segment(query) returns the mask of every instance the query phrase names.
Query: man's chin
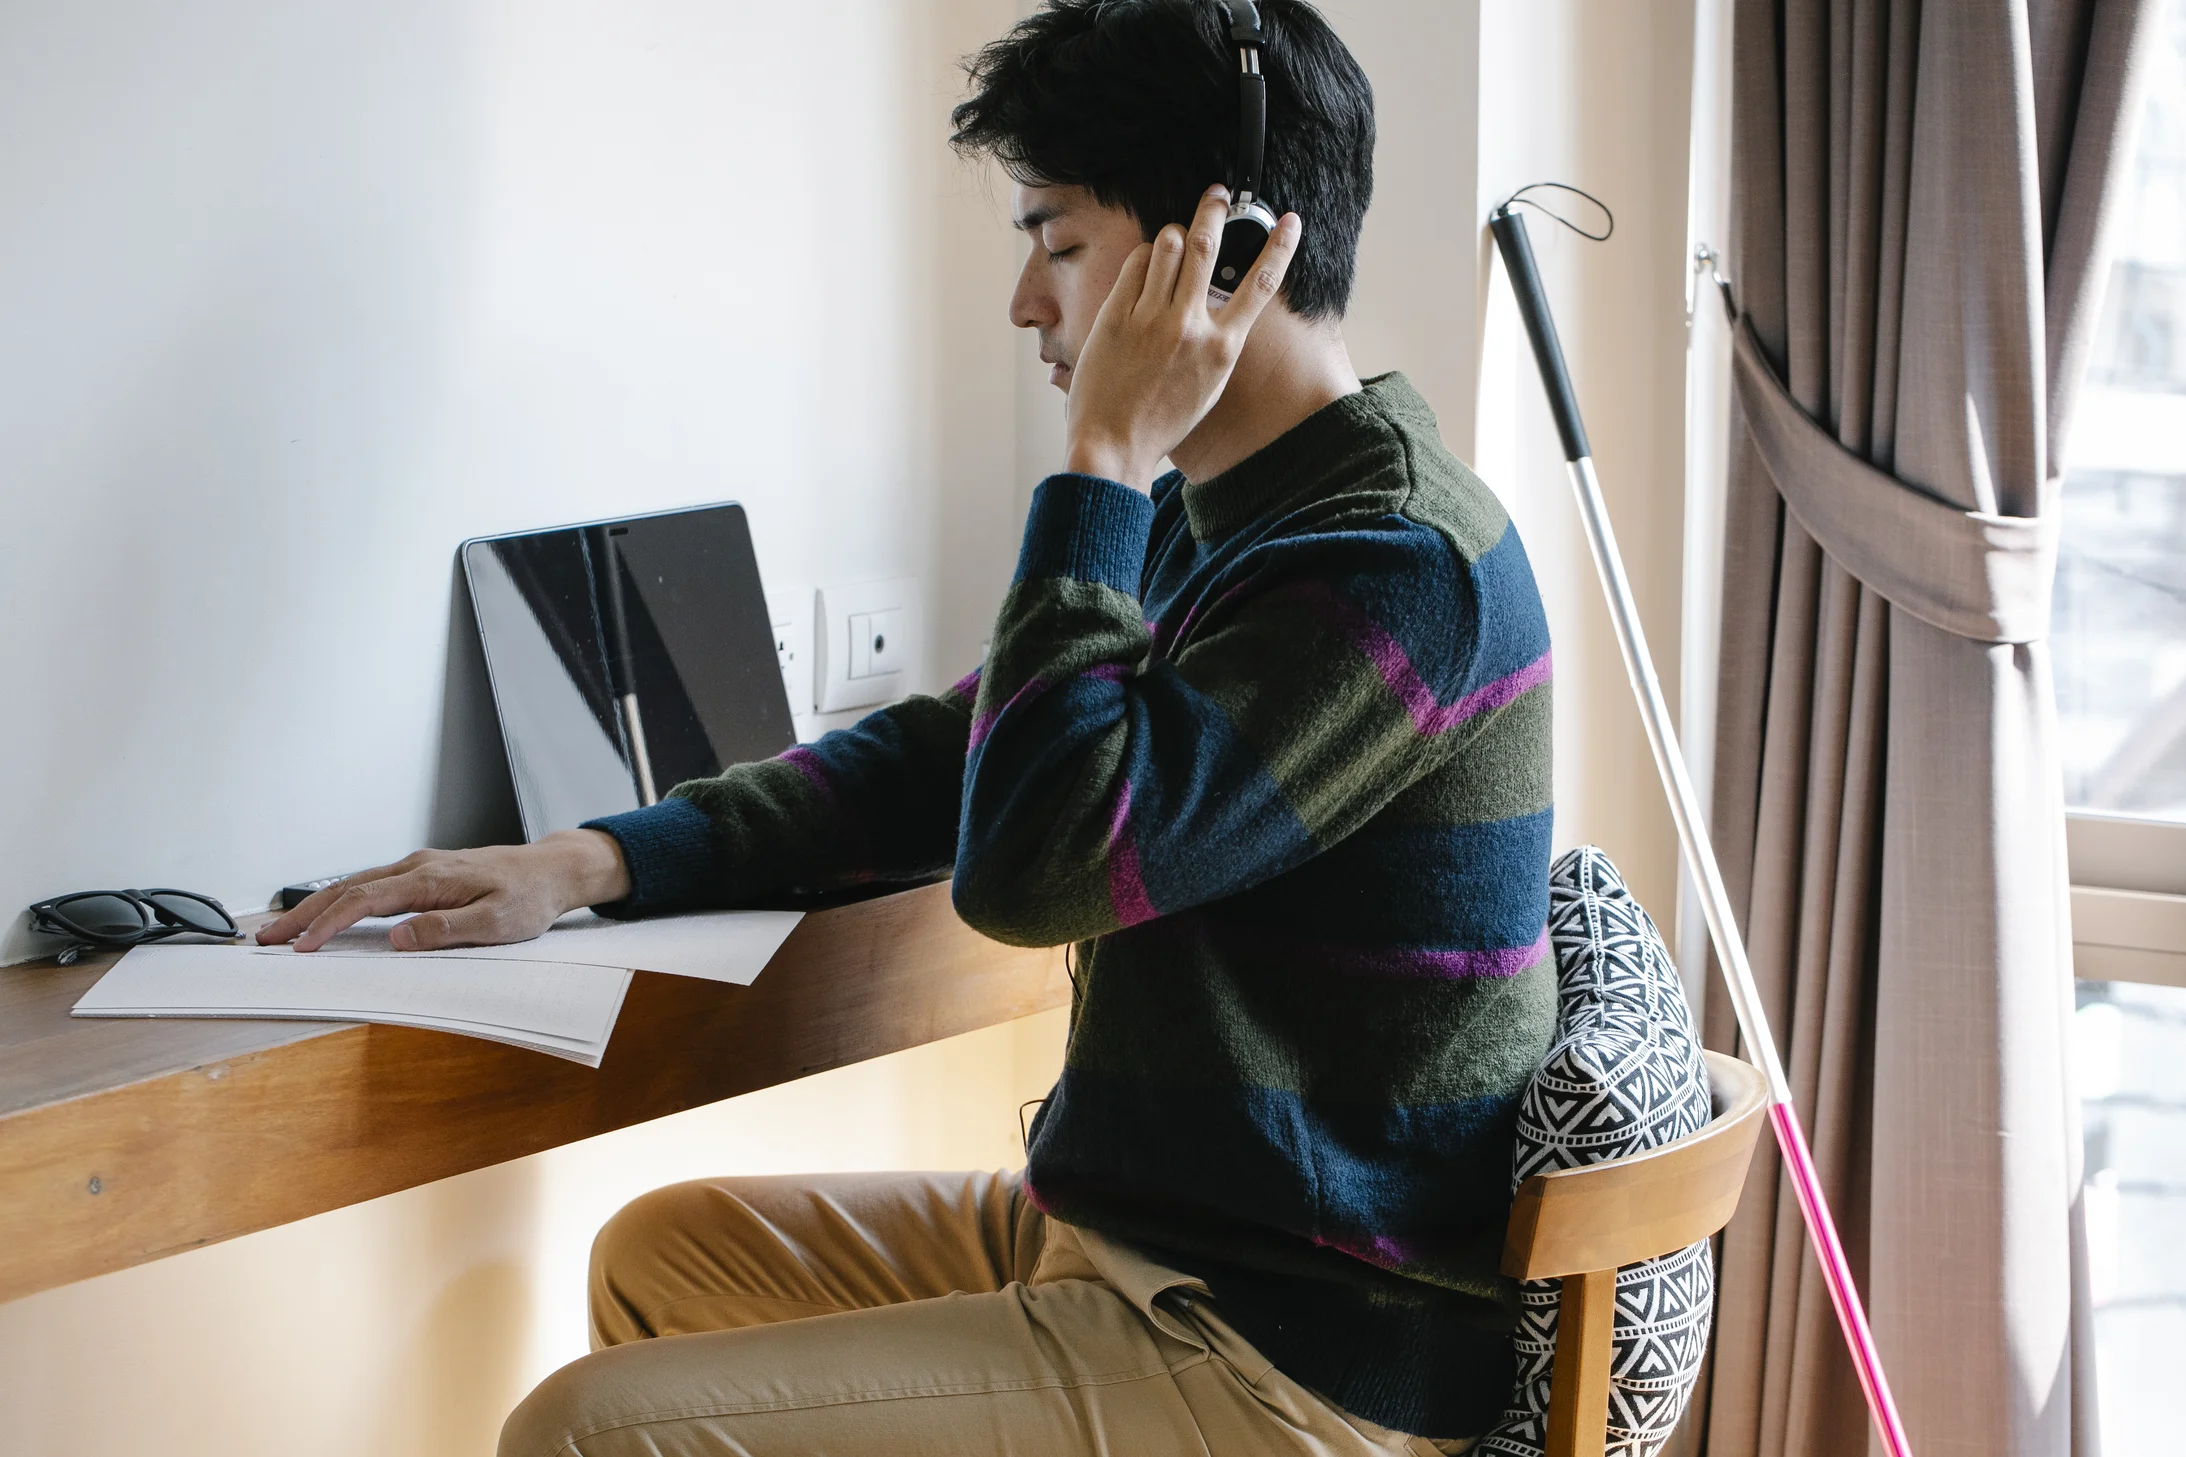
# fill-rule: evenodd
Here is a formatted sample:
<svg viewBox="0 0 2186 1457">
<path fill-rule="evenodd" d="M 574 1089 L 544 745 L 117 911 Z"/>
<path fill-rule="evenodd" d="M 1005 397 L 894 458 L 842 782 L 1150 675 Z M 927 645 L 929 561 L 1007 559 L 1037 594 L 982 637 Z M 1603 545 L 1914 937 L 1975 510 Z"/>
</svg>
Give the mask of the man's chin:
<svg viewBox="0 0 2186 1457">
<path fill-rule="evenodd" d="M 1067 394 L 1069 390 L 1071 375 L 1071 366 L 1057 363 L 1051 366 L 1050 377 L 1050 384 Z"/>
</svg>

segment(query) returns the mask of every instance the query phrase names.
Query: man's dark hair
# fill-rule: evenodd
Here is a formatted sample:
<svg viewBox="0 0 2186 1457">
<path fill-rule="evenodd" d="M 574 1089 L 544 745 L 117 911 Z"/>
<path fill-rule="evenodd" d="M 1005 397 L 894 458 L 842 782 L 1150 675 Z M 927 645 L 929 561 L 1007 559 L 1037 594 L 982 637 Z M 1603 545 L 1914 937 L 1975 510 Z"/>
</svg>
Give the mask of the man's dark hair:
<svg viewBox="0 0 2186 1457">
<path fill-rule="evenodd" d="M 1020 183 L 1085 186 L 1103 205 L 1123 207 L 1138 219 L 1148 241 L 1167 223 L 1188 224 L 1206 187 L 1231 176 L 1239 121 L 1238 52 L 1216 0 L 1052 0 L 967 61 L 973 93 L 952 111 L 953 145 L 967 155 L 992 154 Z M 1263 185 L 1265 200 L 1277 213 L 1296 211 L 1307 226 L 1282 290 L 1291 309 L 1308 319 L 1342 316 L 1352 290 L 1359 230 L 1372 193 L 1373 96 L 1366 76 L 1321 15 L 1304 0 L 1261 0 L 1268 99 Z"/>
</svg>

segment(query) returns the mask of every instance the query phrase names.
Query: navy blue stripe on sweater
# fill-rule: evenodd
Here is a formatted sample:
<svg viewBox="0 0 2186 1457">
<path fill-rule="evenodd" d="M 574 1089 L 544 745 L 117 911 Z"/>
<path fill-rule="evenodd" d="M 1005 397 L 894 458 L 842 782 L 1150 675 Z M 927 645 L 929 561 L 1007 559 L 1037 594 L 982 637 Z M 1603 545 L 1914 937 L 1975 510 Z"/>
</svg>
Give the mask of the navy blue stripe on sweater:
<svg viewBox="0 0 2186 1457">
<path fill-rule="evenodd" d="M 1238 1097 L 1227 1083 L 1162 1084 L 1071 1065 L 1041 1108 L 1041 1120 L 1066 1120 L 1079 1130 L 1068 1168 L 1045 1172 L 1038 1191 L 1043 1199 L 1130 1188 L 1191 1188 L 1196 1206 L 1172 1211 L 1182 1219 L 1213 1217 L 1268 1227 L 1355 1254 L 1381 1236 L 1425 1249 L 1489 1231 L 1499 1236 L 1509 1205 L 1508 1178 L 1481 1179 L 1472 1163 L 1504 1164 L 1516 1135 L 1517 1095 L 1485 1095 L 1453 1102 L 1396 1107 L 1342 1104 L 1283 1088 L 1251 1087 Z M 1189 1137 L 1179 1138 L 1177 1122 L 1153 1111 L 1178 1106 L 1199 1107 Z M 1223 1149 L 1222 1178 L 1211 1185 L 1204 1162 L 1209 1145 Z M 1080 1099 L 1104 1111 L 1099 1118 L 1071 1119 L 1070 1106 Z M 1480 1286 L 1468 1293 L 1502 1299 L 1500 1286 Z"/>
<path fill-rule="evenodd" d="M 1304 896 L 1288 879 L 1279 877 L 1244 893 L 1224 907 L 1224 919 L 1263 930 L 1273 939 L 1296 937 L 1336 946 L 1481 950 L 1535 945 L 1547 924 L 1547 885 L 1529 869 L 1549 853 L 1554 813 L 1546 809 L 1530 815 L 1469 824 L 1372 824 L 1319 854 L 1311 864 L 1316 893 Z"/>
</svg>

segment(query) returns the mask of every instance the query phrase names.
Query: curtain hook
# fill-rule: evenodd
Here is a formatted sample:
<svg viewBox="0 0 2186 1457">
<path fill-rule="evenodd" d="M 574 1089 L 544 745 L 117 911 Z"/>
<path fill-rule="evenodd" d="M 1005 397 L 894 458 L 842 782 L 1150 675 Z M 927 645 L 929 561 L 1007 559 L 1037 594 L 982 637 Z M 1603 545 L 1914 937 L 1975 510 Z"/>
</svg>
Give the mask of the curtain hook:
<svg viewBox="0 0 2186 1457">
<path fill-rule="evenodd" d="M 1727 322 L 1735 329 L 1740 315 L 1730 283 L 1720 270 L 1721 256 L 1706 241 L 1696 243 L 1692 260 L 1692 272 L 1697 275 L 1704 274 L 1717 288 L 1725 309 Z M 1693 311 L 1690 304 L 1687 311 L 1687 325 L 1691 326 Z"/>
</svg>

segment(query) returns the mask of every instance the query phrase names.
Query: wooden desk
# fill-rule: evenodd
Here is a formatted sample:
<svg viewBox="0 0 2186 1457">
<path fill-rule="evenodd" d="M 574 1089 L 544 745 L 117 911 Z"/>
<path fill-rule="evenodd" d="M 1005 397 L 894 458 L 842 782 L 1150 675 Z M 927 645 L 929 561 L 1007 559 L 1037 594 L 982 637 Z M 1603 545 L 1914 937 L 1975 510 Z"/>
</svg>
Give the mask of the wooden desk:
<svg viewBox="0 0 2186 1457">
<path fill-rule="evenodd" d="M 0 970 L 0 1302 L 819 1072 L 1057 1007 L 1069 999 L 1061 951 L 1005 948 L 962 925 L 942 883 L 809 914 L 751 988 L 643 973 L 635 976 L 601 1069 L 593 1070 L 542 1054 L 439 1032 L 343 1023 L 71 1019 L 67 1011 L 112 960 L 89 957 L 73 968 L 42 962 Z"/>
</svg>

